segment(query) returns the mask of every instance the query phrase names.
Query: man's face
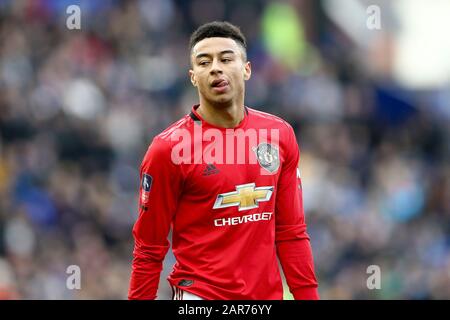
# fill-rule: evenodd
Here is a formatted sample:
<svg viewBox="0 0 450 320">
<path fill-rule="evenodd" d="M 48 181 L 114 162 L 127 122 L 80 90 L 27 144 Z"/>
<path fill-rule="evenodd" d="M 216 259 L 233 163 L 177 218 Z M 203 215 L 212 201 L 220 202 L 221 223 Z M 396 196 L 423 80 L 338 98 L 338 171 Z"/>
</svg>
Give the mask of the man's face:
<svg viewBox="0 0 450 320">
<path fill-rule="evenodd" d="M 251 71 L 250 63 L 245 61 L 243 48 L 232 39 L 219 37 L 201 39 L 193 48 L 191 54 L 191 58 L 192 68 L 189 72 L 192 84 L 198 88 L 200 95 L 210 103 L 223 104 L 227 104 L 240 98 L 243 100 L 244 90 L 244 81 L 250 79 Z"/>
</svg>

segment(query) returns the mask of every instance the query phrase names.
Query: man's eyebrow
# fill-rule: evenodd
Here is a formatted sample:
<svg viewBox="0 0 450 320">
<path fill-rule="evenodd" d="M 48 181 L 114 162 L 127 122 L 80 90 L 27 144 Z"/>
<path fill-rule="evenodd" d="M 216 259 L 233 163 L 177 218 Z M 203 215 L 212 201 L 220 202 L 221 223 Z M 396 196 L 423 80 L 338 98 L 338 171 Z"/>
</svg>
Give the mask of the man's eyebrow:
<svg viewBox="0 0 450 320">
<path fill-rule="evenodd" d="M 224 54 L 235 54 L 235 52 L 233 50 L 229 49 L 228 50 L 224 50 L 219 53 L 223 55 Z"/>
<path fill-rule="evenodd" d="M 196 59 L 198 59 L 204 57 L 210 57 L 211 55 L 212 54 L 204 53 L 200 53 L 196 55 Z M 220 52 L 221 55 L 226 54 L 235 54 L 235 51 L 234 51 L 230 49 L 226 49 L 228 50 L 224 50 Z"/>
<path fill-rule="evenodd" d="M 204 57 L 210 57 L 211 55 L 207 53 L 200 53 L 196 55 L 196 59 L 198 59 Z"/>
</svg>

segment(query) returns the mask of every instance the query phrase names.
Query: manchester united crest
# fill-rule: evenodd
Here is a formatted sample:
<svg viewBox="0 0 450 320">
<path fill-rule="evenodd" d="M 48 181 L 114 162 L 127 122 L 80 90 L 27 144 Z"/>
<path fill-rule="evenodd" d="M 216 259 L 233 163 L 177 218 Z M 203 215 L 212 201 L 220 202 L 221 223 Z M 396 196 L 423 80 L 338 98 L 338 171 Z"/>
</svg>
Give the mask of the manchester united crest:
<svg viewBox="0 0 450 320">
<path fill-rule="evenodd" d="M 265 142 L 258 145 L 254 150 L 255 151 L 257 160 L 260 166 L 265 169 L 271 173 L 273 173 L 277 171 L 279 167 L 280 163 L 279 154 L 279 149 L 270 144 Z"/>
</svg>

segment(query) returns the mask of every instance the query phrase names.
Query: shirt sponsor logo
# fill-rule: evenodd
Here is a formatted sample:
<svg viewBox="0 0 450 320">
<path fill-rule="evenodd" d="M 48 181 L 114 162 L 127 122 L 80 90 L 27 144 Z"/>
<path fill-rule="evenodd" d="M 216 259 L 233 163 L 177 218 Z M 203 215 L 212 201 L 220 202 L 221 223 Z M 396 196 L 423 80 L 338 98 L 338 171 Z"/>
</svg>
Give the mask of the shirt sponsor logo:
<svg viewBox="0 0 450 320">
<path fill-rule="evenodd" d="M 220 194 L 217 197 L 213 209 L 217 209 L 230 207 L 237 206 L 239 211 L 247 210 L 252 209 L 258 207 L 260 202 L 269 201 L 273 192 L 273 186 L 255 187 L 255 183 L 245 184 L 236 186 L 236 191 Z"/>
<path fill-rule="evenodd" d="M 217 227 L 229 226 L 242 224 L 250 222 L 264 221 L 268 221 L 271 220 L 272 216 L 272 212 L 265 212 L 261 213 L 257 213 L 238 217 L 225 218 L 215 219 L 213 224 Z"/>
</svg>

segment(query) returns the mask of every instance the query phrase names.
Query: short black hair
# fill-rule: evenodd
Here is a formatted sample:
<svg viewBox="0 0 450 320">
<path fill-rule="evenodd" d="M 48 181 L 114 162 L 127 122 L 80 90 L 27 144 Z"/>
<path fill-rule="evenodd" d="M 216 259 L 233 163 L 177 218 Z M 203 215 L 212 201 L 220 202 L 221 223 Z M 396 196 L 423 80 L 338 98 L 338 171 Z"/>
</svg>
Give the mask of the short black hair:
<svg viewBox="0 0 450 320">
<path fill-rule="evenodd" d="M 226 21 L 214 21 L 202 25 L 195 30 L 192 34 L 190 38 L 189 47 L 191 53 L 194 45 L 205 38 L 218 37 L 230 38 L 234 40 L 243 47 L 245 55 L 246 56 L 247 43 L 245 37 L 238 26 L 236 26 Z"/>
</svg>

